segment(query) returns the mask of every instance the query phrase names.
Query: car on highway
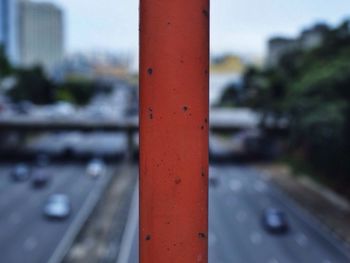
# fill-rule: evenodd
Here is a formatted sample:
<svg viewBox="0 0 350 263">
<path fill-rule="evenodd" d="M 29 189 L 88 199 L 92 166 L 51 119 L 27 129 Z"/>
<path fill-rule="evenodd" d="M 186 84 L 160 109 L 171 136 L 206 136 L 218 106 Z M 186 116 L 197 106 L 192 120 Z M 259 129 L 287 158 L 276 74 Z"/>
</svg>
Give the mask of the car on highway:
<svg viewBox="0 0 350 263">
<path fill-rule="evenodd" d="M 30 177 L 30 170 L 28 166 L 24 164 L 19 164 L 14 167 L 15 168 L 11 171 L 10 175 L 13 180 L 17 182 L 25 181 L 29 179 Z"/>
<path fill-rule="evenodd" d="M 40 188 L 44 187 L 48 184 L 50 177 L 48 173 L 48 172 L 43 169 L 40 169 L 33 171 L 32 176 L 32 186 L 35 188 Z"/>
<path fill-rule="evenodd" d="M 263 212 L 262 221 L 263 226 L 269 233 L 278 234 L 283 234 L 289 231 L 289 226 L 286 214 L 281 210 L 276 208 L 268 208 Z"/>
<path fill-rule="evenodd" d="M 87 175 L 92 177 L 95 178 L 99 177 L 100 176 L 104 175 L 105 171 L 106 171 L 106 167 L 104 162 L 102 161 L 104 160 L 98 159 L 96 158 L 89 162 L 89 163 L 86 170 Z"/>
<path fill-rule="evenodd" d="M 68 196 L 64 194 L 52 194 L 48 199 L 44 207 L 43 211 L 45 216 L 49 219 L 63 220 L 67 218 L 68 218 L 71 213 L 71 204 Z"/>
</svg>

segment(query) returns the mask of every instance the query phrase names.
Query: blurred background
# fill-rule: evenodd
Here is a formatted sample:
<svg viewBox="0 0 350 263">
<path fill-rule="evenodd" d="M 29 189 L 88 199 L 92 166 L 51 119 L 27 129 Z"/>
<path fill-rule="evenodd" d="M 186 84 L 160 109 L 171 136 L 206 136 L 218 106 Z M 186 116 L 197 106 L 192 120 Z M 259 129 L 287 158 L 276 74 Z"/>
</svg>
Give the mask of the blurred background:
<svg viewBox="0 0 350 263">
<path fill-rule="evenodd" d="M 301 263 L 350 263 L 350 137 L 350 3 L 342 0 L 327 1 L 217 0 L 211 2 L 210 127 L 209 230 L 209 263 Z M 112 262 L 125 263 L 138 262 L 137 215 L 138 107 L 138 1 L 0 0 L 0 261 L 6 263 Z"/>
</svg>

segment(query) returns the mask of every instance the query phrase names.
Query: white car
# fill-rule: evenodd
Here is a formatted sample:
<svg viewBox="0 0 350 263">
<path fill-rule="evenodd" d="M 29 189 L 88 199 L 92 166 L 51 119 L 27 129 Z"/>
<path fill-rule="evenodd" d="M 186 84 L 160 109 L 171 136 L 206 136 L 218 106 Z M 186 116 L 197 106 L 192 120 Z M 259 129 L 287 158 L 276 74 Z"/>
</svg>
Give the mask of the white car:
<svg viewBox="0 0 350 263">
<path fill-rule="evenodd" d="M 103 161 L 99 159 L 94 159 L 89 163 L 87 167 L 87 171 L 86 171 L 88 175 L 94 178 L 104 175 L 106 171 L 106 167 Z"/>
<path fill-rule="evenodd" d="M 71 212 L 71 206 L 70 201 L 67 195 L 61 194 L 52 194 L 48 199 L 45 205 L 43 210 L 44 214 L 48 219 L 52 219 L 63 220 L 69 217 L 69 216 Z"/>
</svg>

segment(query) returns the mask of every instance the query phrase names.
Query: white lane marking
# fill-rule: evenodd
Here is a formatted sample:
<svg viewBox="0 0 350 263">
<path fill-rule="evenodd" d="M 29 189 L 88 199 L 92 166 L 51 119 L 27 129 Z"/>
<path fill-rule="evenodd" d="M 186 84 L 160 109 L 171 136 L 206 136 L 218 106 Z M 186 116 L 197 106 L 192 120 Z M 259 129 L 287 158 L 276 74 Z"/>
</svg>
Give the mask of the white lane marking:
<svg viewBox="0 0 350 263">
<path fill-rule="evenodd" d="M 236 215 L 236 219 L 240 222 L 246 221 L 245 220 L 247 217 L 247 215 L 245 211 L 239 211 Z"/>
<path fill-rule="evenodd" d="M 208 243 L 209 241 L 209 246 L 213 246 L 217 241 L 217 237 L 216 237 L 215 233 L 211 232 L 209 232 L 209 239 Z"/>
<path fill-rule="evenodd" d="M 296 237 L 296 242 L 297 242 L 299 246 L 304 247 L 306 246 L 308 242 L 308 238 L 303 234 L 298 234 Z"/>
<path fill-rule="evenodd" d="M 323 260 L 322 263 L 332 263 L 330 260 L 326 259 L 327 260 Z"/>
<path fill-rule="evenodd" d="M 235 192 L 240 191 L 242 187 L 242 182 L 236 179 L 232 180 L 231 180 L 229 184 L 230 189 Z"/>
<path fill-rule="evenodd" d="M 261 243 L 262 239 L 262 237 L 260 233 L 256 232 L 254 234 L 253 232 L 250 236 L 250 240 L 252 244 L 257 244 Z"/>
<path fill-rule="evenodd" d="M 137 184 L 134 192 L 131 204 L 128 215 L 128 219 L 122 238 L 121 246 L 119 252 L 117 263 L 122 263 L 129 262 L 130 257 L 132 253 L 132 247 L 135 234 L 136 235 L 138 224 L 139 217 L 139 213 L 138 209 L 139 201 L 138 184 Z"/>
<path fill-rule="evenodd" d="M 12 224 L 16 225 L 20 223 L 22 220 L 21 215 L 18 213 L 15 212 L 11 214 L 9 218 L 9 222 Z"/>
<path fill-rule="evenodd" d="M 25 240 L 23 247 L 25 250 L 29 251 L 33 251 L 37 246 L 37 241 L 35 237 L 29 237 L 29 238 Z"/>
<path fill-rule="evenodd" d="M 272 259 L 271 259 L 267 262 L 270 263 L 278 263 L 280 262 L 276 259 L 274 258 Z"/>
</svg>

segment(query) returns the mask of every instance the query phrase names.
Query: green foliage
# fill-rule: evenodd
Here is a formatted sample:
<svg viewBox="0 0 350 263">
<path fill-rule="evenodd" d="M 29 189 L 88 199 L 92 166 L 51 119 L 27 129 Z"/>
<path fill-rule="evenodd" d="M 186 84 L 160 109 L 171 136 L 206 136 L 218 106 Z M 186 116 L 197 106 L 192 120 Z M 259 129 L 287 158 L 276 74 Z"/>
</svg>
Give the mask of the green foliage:
<svg viewBox="0 0 350 263">
<path fill-rule="evenodd" d="M 11 74 L 13 71 L 13 70 L 7 58 L 6 57 L 4 47 L 0 45 L 0 78 Z"/>
<path fill-rule="evenodd" d="M 239 87 L 235 84 L 229 84 L 225 89 L 219 100 L 219 102 L 214 106 L 220 107 L 224 107 L 231 108 L 236 106 L 239 102 Z"/>
<path fill-rule="evenodd" d="M 69 80 L 60 85 L 56 84 L 47 78 L 41 68 L 38 67 L 30 69 L 18 69 L 14 72 L 17 79 L 15 86 L 6 93 L 14 102 L 27 101 L 40 105 L 49 104 L 59 101 L 66 101 L 74 104 L 83 105 L 87 104 L 96 93 L 98 88 L 96 84 L 91 81 L 88 81 L 80 79 L 75 79 Z M 105 87 L 106 92 L 109 90 Z"/>
<path fill-rule="evenodd" d="M 90 102 L 91 98 L 95 95 L 96 91 L 97 88 L 95 84 L 89 81 L 79 80 L 71 80 L 66 82 L 59 87 L 57 91 L 57 98 L 60 100 L 68 101 L 69 102 L 80 105 L 84 105 Z"/>
<path fill-rule="evenodd" d="M 337 188 L 349 185 L 350 159 L 350 33 L 349 22 L 344 22 L 341 26 L 326 33 L 325 40 L 322 46 L 310 51 L 296 50 L 285 55 L 276 68 L 266 70 L 248 69 L 244 77 L 243 91 L 246 105 L 275 116 L 288 116 L 290 121 L 290 146 L 291 153 L 306 161 L 311 168 L 329 180 L 335 182 Z"/>
<path fill-rule="evenodd" d="M 55 87 L 53 83 L 47 79 L 43 72 L 41 68 L 37 67 L 32 69 L 18 69 L 16 72 L 17 82 L 14 88 L 8 91 L 8 94 L 14 102 L 25 101 L 30 101 L 36 104 L 48 104 L 54 102 L 54 97 Z"/>
<path fill-rule="evenodd" d="M 96 94 L 99 89 L 106 93 L 111 92 L 111 86 L 106 86 L 98 87 L 94 82 L 83 79 L 76 78 L 68 79 L 65 83 L 58 85 L 53 82 L 48 78 L 40 67 L 25 69 L 16 69 L 12 68 L 5 55 L 4 50 L 0 45 L 0 78 L 6 76 L 13 74 L 16 78 L 16 85 L 6 93 L 14 102 L 29 101 L 35 104 L 50 104 L 59 101 L 67 101 L 73 103 L 73 104 L 84 105 L 90 102 L 91 98 Z"/>
</svg>

